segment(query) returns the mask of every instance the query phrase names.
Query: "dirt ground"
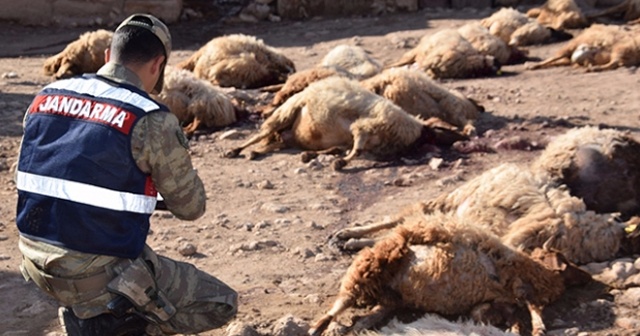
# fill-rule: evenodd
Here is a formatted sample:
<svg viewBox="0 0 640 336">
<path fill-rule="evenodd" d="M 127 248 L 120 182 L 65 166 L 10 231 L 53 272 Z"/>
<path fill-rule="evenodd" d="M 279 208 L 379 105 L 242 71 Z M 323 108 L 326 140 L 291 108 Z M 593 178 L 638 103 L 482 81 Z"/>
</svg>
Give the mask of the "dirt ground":
<svg viewBox="0 0 640 336">
<path fill-rule="evenodd" d="M 440 81 L 446 87 L 458 89 L 484 106 L 486 111 L 479 123 L 480 134 L 491 142 L 517 135 L 531 144 L 524 148 L 466 155 L 447 150 L 414 160 L 397 163 L 378 163 L 362 159 L 356 161 L 343 172 L 335 172 L 327 165 L 309 166 L 300 162 L 299 151 L 289 150 L 254 161 L 220 158 L 221 152 L 238 144 L 258 127 L 257 123 L 243 122 L 228 128 L 238 130 L 242 137 L 219 139 L 226 129 L 198 136 L 191 140 L 193 162 L 205 183 L 209 198 L 206 215 L 193 222 L 180 221 L 164 212 L 154 214 L 148 244 L 162 254 L 191 263 L 213 274 L 237 290 L 240 295 L 240 308 L 237 318 L 267 335 L 274 322 L 289 314 L 310 323 L 326 311 L 337 292 L 340 279 L 353 257 L 329 242 L 332 233 L 347 226 L 379 220 L 398 211 L 401 207 L 446 192 L 490 167 L 506 162 L 529 163 L 551 136 L 581 125 L 599 125 L 640 133 L 640 77 L 636 68 L 597 73 L 586 73 L 572 68 L 526 71 L 523 65 L 504 66 L 502 75 L 491 78 Z M 60 331 L 56 316 L 56 304 L 23 280 L 18 271 L 20 260 L 15 223 L 16 192 L 10 167 L 15 162 L 21 134 L 21 119 L 33 95 L 52 80 L 42 75 L 42 60 L 60 50 L 85 29 L 23 27 L 0 22 L 0 155 L 0 335 L 57 335 Z M 304 22 L 226 24 L 197 21 L 171 25 L 175 47 L 170 63 L 177 63 L 211 38 L 227 33 L 244 33 L 258 36 L 268 44 L 278 48 L 294 61 L 299 71 L 314 65 L 334 46 L 343 43 L 361 45 L 383 64 L 397 59 L 422 36 L 445 27 L 453 27 L 490 15 L 490 10 L 480 11 L 425 11 L 366 18 L 314 19 Z M 621 327 L 615 323 L 615 310 L 609 305 L 594 306 L 588 303 L 610 300 L 611 295 L 603 286 L 594 285 L 569 291 L 562 299 L 546 310 L 545 317 L 550 330 L 559 329 L 559 334 L 602 335 L 640 335 L 640 330 Z M 561 44 L 529 47 L 530 57 L 545 58 L 553 53 Z M 190 257 L 182 256 L 177 249 L 186 242 L 195 245 L 198 252 Z M 226 335 L 223 329 L 201 335 Z M 433 164 L 432 157 L 444 159 L 440 165 Z M 358 310 L 345 314 L 345 321 Z M 637 310 L 629 316 L 638 318 Z"/>
</svg>

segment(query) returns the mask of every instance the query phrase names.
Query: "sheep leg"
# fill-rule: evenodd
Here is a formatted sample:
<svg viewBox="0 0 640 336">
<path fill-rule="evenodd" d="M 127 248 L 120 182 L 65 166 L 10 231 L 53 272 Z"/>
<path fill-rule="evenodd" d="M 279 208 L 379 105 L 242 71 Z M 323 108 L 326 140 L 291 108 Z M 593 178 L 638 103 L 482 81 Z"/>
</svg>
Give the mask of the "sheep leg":
<svg viewBox="0 0 640 336">
<path fill-rule="evenodd" d="M 612 60 L 606 64 L 590 67 L 585 70 L 588 72 L 598 72 L 608 70 L 612 70 L 617 69 L 620 65 L 620 63 L 616 60 Z"/>
<path fill-rule="evenodd" d="M 626 11 L 630 4 L 630 0 L 628 0 L 619 4 L 603 10 L 594 14 L 586 15 L 587 19 L 592 20 L 605 16 L 621 13 Z"/>
<path fill-rule="evenodd" d="M 564 66 L 569 65 L 571 64 L 571 60 L 570 58 L 563 55 L 564 56 L 558 56 L 550 58 L 547 59 L 539 63 L 526 65 L 526 69 L 529 70 L 534 70 L 552 67 L 557 66 Z"/>
<path fill-rule="evenodd" d="M 358 333 L 365 330 L 372 329 L 393 311 L 393 310 L 385 306 L 380 305 L 376 305 L 371 311 L 370 313 L 360 318 L 350 329 L 351 332 Z"/>
<path fill-rule="evenodd" d="M 402 220 L 401 218 L 396 218 L 394 219 L 388 220 L 364 226 L 346 228 L 338 231 L 333 235 L 339 239 L 344 240 L 354 238 L 360 238 L 372 233 L 377 232 L 383 230 L 392 228 L 398 225 Z"/>
<path fill-rule="evenodd" d="M 532 336 L 543 336 L 546 332 L 546 328 L 542 319 L 542 307 L 537 306 L 527 301 L 527 306 L 529 311 L 531 315 L 532 331 Z"/>
<path fill-rule="evenodd" d="M 332 168 L 337 171 L 341 170 L 345 166 L 352 160 L 356 157 L 360 156 L 364 150 L 369 138 L 355 123 L 355 127 L 352 126 L 352 130 L 354 141 L 353 146 L 350 152 L 346 157 L 337 159 L 332 162 Z"/>
<path fill-rule="evenodd" d="M 250 151 L 248 155 L 248 159 L 253 160 L 259 156 L 268 153 L 276 151 L 288 147 L 284 143 L 276 141 L 269 141 L 257 149 Z"/>
<path fill-rule="evenodd" d="M 314 151 L 306 151 L 302 153 L 301 159 L 303 163 L 307 163 L 316 158 L 320 155 L 342 155 L 346 150 L 344 147 L 340 146 L 335 146 L 324 150 Z"/>
<path fill-rule="evenodd" d="M 339 296 L 334 303 L 331 309 L 320 319 L 311 327 L 309 331 L 309 335 L 314 336 L 320 336 L 326 330 L 330 323 L 334 320 L 337 315 L 341 313 L 348 308 L 352 306 L 355 302 L 354 298 L 350 296 Z"/>
<path fill-rule="evenodd" d="M 183 128 L 184 131 L 187 136 L 189 136 L 193 135 L 199 126 L 200 126 L 201 122 L 200 118 L 196 117 L 195 117 L 193 121 L 188 125 Z"/>
<path fill-rule="evenodd" d="M 224 157 L 229 158 L 237 157 L 241 151 L 250 146 L 270 137 L 272 137 L 277 133 L 282 131 L 293 125 L 295 121 L 298 117 L 302 107 L 294 104 L 297 102 L 292 102 L 293 106 L 289 105 L 283 105 L 271 114 L 269 118 L 267 118 L 260 128 L 259 132 L 253 136 L 240 146 L 227 151 L 224 153 Z"/>
</svg>

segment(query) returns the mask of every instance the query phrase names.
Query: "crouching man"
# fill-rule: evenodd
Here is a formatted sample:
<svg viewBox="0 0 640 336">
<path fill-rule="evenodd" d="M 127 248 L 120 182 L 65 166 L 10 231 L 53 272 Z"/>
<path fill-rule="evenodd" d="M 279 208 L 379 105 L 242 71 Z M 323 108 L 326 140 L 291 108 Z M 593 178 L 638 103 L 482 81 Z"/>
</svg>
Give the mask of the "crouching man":
<svg viewBox="0 0 640 336">
<path fill-rule="evenodd" d="M 27 280 L 33 280 L 37 286 L 60 302 L 59 319 L 69 335 L 153 335 L 200 332 L 220 327 L 234 317 L 237 311 L 237 293 L 218 279 L 197 269 L 193 265 L 172 260 L 154 253 L 145 243 L 149 228 L 149 219 L 156 206 L 158 192 L 162 195 L 167 209 L 180 219 L 194 220 L 204 215 L 206 200 L 203 184 L 193 167 L 187 148 L 187 142 L 176 117 L 148 95 L 162 90 L 164 69 L 171 50 L 171 38 L 167 27 L 155 17 L 144 14 L 135 14 L 125 20 L 115 31 L 111 46 L 105 53 L 106 64 L 98 72 L 55 82 L 47 86 L 37 95 L 27 111 L 16 177 L 18 193 L 17 222 L 20 233 L 19 247 L 23 255 L 21 270 Z"/>
</svg>

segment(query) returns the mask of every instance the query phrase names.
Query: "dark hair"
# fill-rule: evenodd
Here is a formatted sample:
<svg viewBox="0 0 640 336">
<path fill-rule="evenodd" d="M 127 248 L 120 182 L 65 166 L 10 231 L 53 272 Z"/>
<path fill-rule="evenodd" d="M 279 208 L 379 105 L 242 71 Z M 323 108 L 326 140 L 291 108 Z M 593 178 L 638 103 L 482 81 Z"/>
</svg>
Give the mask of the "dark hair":
<svg viewBox="0 0 640 336">
<path fill-rule="evenodd" d="M 121 28 L 116 31 L 113 36 L 111 46 L 112 57 L 116 57 L 123 64 L 137 64 L 147 62 L 160 55 L 165 55 L 165 49 L 159 38 L 153 34 L 150 30 L 135 26 L 129 25 Z M 144 17 L 140 17 L 135 19 L 149 24 L 153 24 L 150 20 Z"/>
</svg>

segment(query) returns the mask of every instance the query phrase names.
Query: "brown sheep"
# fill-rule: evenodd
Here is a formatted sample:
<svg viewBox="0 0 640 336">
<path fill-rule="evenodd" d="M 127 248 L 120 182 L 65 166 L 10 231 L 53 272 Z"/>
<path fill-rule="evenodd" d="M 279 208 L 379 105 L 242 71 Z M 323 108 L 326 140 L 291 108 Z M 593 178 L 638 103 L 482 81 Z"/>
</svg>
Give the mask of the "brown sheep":
<svg viewBox="0 0 640 336">
<path fill-rule="evenodd" d="M 57 54 L 46 59 L 43 66 L 44 74 L 48 76 L 52 76 L 57 79 L 66 78 L 87 73 L 94 73 L 105 64 L 105 50 L 109 48 L 113 33 L 109 31 L 102 29 L 84 33 L 76 40 L 67 45 L 64 50 Z"/>
<path fill-rule="evenodd" d="M 595 127 L 589 126 L 571 130 L 553 139 L 542 153 L 532 164 L 532 170 L 548 173 L 558 182 L 568 186 L 572 195 L 582 199 L 585 203 L 588 209 L 601 213 L 619 212 L 625 217 L 640 215 L 640 143 L 627 132 L 610 129 L 599 129 Z"/>
<path fill-rule="evenodd" d="M 572 35 L 543 26 L 537 22 L 524 14 L 512 8 L 503 8 L 486 18 L 480 21 L 481 25 L 489 29 L 490 33 L 501 38 L 506 44 L 513 46 L 523 46 L 539 44 L 568 39 Z"/>
<path fill-rule="evenodd" d="M 372 247 L 360 251 L 343 277 L 338 295 L 331 309 L 312 326 L 309 335 L 319 336 L 336 317 L 348 308 L 362 303 L 375 304 L 371 314 L 358 320 L 350 330 L 356 333 L 375 326 L 382 319 L 399 308 L 405 307 L 445 315 L 470 315 L 483 321 L 484 314 L 471 314 L 480 307 L 494 304 L 509 307 L 525 306 L 531 315 L 532 335 L 543 335 L 546 329 L 542 317 L 543 308 L 558 299 L 564 292 L 566 284 L 586 283 L 591 277 L 565 260 L 563 255 L 539 248 L 529 255 L 502 243 L 499 238 L 472 222 L 463 222 L 450 215 L 435 212 L 428 215 L 415 213 Z M 513 314 L 507 323 L 516 334 L 521 331 L 522 323 Z"/>
<path fill-rule="evenodd" d="M 367 89 L 392 101 L 408 113 L 426 119 L 436 117 L 459 128 L 462 134 L 469 135 L 475 135 L 475 128 L 472 123 L 479 118 L 480 114 L 484 109 L 473 101 L 465 97 L 459 92 L 455 90 L 450 90 L 430 79 L 427 75 L 420 71 L 403 68 L 390 68 L 371 78 L 360 82 Z"/>
<path fill-rule="evenodd" d="M 497 36 L 491 34 L 489 30 L 477 22 L 462 25 L 458 30 L 462 37 L 469 41 L 474 48 L 478 50 L 481 54 L 494 56 L 493 57 L 502 65 L 514 64 L 523 62 L 526 58 L 526 52 L 513 45 L 509 45 Z"/>
<path fill-rule="evenodd" d="M 500 65 L 493 56 L 483 55 L 476 49 L 454 29 L 445 29 L 430 35 L 424 36 L 416 47 L 404 54 L 399 61 L 389 65 L 385 68 L 397 67 L 412 64 L 424 71 L 432 78 L 457 78 L 480 77 L 493 75 L 498 72 Z"/>
<path fill-rule="evenodd" d="M 225 157 L 236 157 L 244 149 L 263 140 L 263 147 L 251 153 L 249 157 L 253 158 L 258 154 L 266 153 L 282 147 L 297 147 L 311 151 L 303 153 L 303 161 L 307 162 L 318 154 L 342 152 L 351 146 L 350 154 L 333 162 L 333 168 L 339 170 L 356 157 L 368 153 L 377 158 L 386 159 L 400 155 L 414 147 L 437 141 L 436 134 L 430 123 L 408 114 L 392 102 L 365 89 L 356 81 L 341 77 L 333 76 L 310 84 L 307 88 L 291 97 L 268 117 L 261 126 L 259 132 L 240 146 L 225 153 Z"/>
<path fill-rule="evenodd" d="M 202 47 L 190 57 L 177 65 L 177 67 L 191 71 L 199 78 L 207 80 L 215 85 L 223 87 L 232 87 L 244 89 L 252 89 L 285 82 L 289 74 L 295 72 L 295 65 L 290 59 L 274 48 L 267 45 L 261 40 L 255 37 L 241 34 L 233 34 L 214 38 Z"/>
<path fill-rule="evenodd" d="M 571 40 L 551 57 L 541 62 L 533 64 L 527 64 L 526 68 L 530 70 L 542 69 L 555 66 L 563 66 L 570 65 L 590 67 L 590 70 L 594 71 L 612 69 L 621 66 L 631 66 L 640 62 L 640 50 L 636 45 L 638 38 L 637 36 L 640 29 L 611 25 L 593 24 Z"/>
<path fill-rule="evenodd" d="M 578 198 L 571 196 L 566 188 L 558 185 L 546 174 L 535 174 L 526 168 L 513 164 L 503 164 L 480 175 L 452 191 L 427 202 L 421 202 L 407 208 L 391 220 L 362 227 L 353 227 L 341 230 L 335 235 L 340 239 L 357 238 L 376 231 L 393 227 L 401 223 L 414 212 L 427 214 L 438 211 L 450 214 L 458 220 L 472 222 L 497 235 L 507 245 L 526 251 L 531 251 L 547 242 L 551 248 L 558 250 L 572 262 L 579 264 L 608 260 L 622 252 L 621 248 L 626 245 L 625 224 L 617 219 L 617 214 L 598 214 L 587 209 L 584 202 Z M 356 248 L 369 245 L 373 242 L 366 240 L 361 242 L 348 242 L 347 249 L 351 246 Z"/>
<path fill-rule="evenodd" d="M 530 9 L 526 14 L 528 17 L 535 18 L 537 22 L 543 25 L 551 27 L 555 29 L 569 29 L 584 28 L 588 26 L 589 22 L 582 10 L 574 0 L 547 0 L 543 6 Z"/>
<path fill-rule="evenodd" d="M 326 54 L 320 62 L 320 66 L 325 67 L 334 67 L 344 70 L 357 79 L 365 79 L 373 76 L 379 73 L 382 69 L 381 64 L 372 57 L 369 54 L 366 50 L 357 46 L 344 45 L 344 44 L 335 47 Z"/>
<path fill-rule="evenodd" d="M 170 111 L 175 114 L 183 125 L 186 135 L 191 136 L 195 131 L 203 126 L 207 128 L 227 126 L 237 121 L 236 110 L 230 97 L 207 81 L 195 77 L 195 75 L 189 71 L 168 66 L 165 72 L 164 83 L 162 91 L 157 96 L 158 100 L 169 107 Z"/>
</svg>

